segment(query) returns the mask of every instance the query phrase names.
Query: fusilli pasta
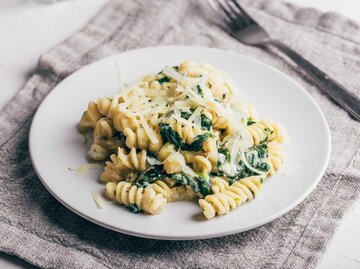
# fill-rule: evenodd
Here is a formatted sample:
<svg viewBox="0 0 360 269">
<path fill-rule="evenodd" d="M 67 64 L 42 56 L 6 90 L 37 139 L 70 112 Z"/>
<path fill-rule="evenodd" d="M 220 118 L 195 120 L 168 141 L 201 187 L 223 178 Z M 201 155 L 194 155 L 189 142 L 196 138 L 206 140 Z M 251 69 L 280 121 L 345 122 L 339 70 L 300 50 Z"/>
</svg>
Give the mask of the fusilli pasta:
<svg viewBox="0 0 360 269">
<path fill-rule="evenodd" d="M 110 199 L 126 206 L 134 207 L 139 210 L 143 210 L 150 214 L 158 214 L 162 211 L 165 206 L 167 202 L 166 198 L 160 193 L 156 193 L 152 186 L 145 188 L 138 187 L 127 182 L 123 181 L 118 183 L 110 182 L 106 183 L 105 192 L 106 196 Z"/>
<path fill-rule="evenodd" d="M 207 219 L 211 219 L 216 215 L 223 215 L 229 213 L 229 211 L 234 209 L 249 200 L 254 199 L 256 194 L 261 190 L 262 186 L 262 178 L 258 177 L 248 177 L 236 182 L 222 190 L 214 194 L 206 196 L 205 199 L 199 199 L 199 204 L 204 215 Z"/>
</svg>

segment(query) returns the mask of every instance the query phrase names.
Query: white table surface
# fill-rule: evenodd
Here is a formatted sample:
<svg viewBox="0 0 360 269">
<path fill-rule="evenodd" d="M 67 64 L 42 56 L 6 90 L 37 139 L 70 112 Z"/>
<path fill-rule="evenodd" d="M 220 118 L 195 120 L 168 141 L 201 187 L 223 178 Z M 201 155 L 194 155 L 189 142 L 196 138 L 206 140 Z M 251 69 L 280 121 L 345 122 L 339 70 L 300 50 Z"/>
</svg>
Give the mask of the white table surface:
<svg viewBox="0 0 360 269">
<path fill-rule="evenodd" d="M 57 44 L 82 27 L 108 0 L 69 0 L 65 1 L 51 0 L 1 0 L 0 7 L 0 110 L 9 101 L 24 84 L 36 66 L 39 56 Z M 360 201 L 357 201 L 344 218 L 317 269 L 335 269 L 339 268 L 354 269 L 360 269 Z M 334 11 L 342 14 L 360 23 L 360 0 L 287 0 L 291 2 L 303 6 L 315 7 L 323 11 Z M 34 268 L 16 257 L 0 253 L 0 268 L 8 269 L 19 268 Z"/>
</svg>

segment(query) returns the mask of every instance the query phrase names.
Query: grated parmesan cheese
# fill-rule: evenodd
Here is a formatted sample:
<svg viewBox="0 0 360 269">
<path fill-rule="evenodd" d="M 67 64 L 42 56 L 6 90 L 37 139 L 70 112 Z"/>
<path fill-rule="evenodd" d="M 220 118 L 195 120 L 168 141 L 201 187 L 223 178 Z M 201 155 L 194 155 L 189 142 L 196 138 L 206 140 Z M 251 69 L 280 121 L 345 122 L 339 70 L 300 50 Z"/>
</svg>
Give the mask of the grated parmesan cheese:
<svg viewBox="0 0 360 269">
<path fill-rule="evenodd" d="M 104 204 L 103 200 L 99 194 L 94 192 L 91 192 L 93 199 L 96 205 L 99 209 L 102 209 L 102 205 Z"/>
<path fill-rule="evenodd" d="M 86 173 L 87 171 L 92 170 L 96 170 L 100 168 L 100 164 L 96 163 L 85 163 L 72 168 L 73 167 L 69 167 L 68 170 L 76 172 L 76 175 L 79 176 L 80 176 Z"/>
<path fill-rule="evenodd" d="M 185 119 L 181 117 L 179 117 L 174 114 L 170 117 L 172 118 L 183 124 L 187 126 L 197 127 L 199 126 L 197 126 L 193 123 L 188 120 Z"/>
<path fill-rule="evenodd" d="M 197 107 L 196 109 L 189 118 L 188 121 L 190 122 L 194 122 L 195 119 L 199 116 L 200 116 L 201 113 L 203 109 L 202 107 Z"/>
<path fill-rule="evenodd" d="M 165 69 L 164 67 L 163 73 L 167 76 L 172 78 L 178 81 L 182 81 L 183 77 L 184 79 L 183 75 L 182 75 L 174 70 L 174 68 L 170 67 L 166 67 Z"/>
<path fill-rule="evenodd" d="M 152 165 L 160 165 L 163 163 L 155 158 L 149 157 L 147 157 L 147 161 L 150 165 L 154 166 Z"/>
<path fill-rule="evenodd" d="M 186 100 L 184 101 L 176 101 L 174 104 L 175 108 L 178 109 L 182 109 L 180 110 L 187 109 L 188 109 L 195 106 L 197 104 L 191 100 Z"/>
<path fill-rule="evenodd" d="M 150 127 L 146 121 L 143 115 L 140 115 L 140 122 L 149 138 L 152 143 L 154 144 L 158 143 L 158 140 L 154 132 Z"/>
<path fill-rule="evenodd" d="M 96 205 L 99 209 L 102 209 L 103 204 L 104 205 L 108 205 L 116 203 L 113 201 L 104 200 L 102 197 L 102 196 L 95 192 L 91 192 L 91 194 Z"/>
</svg>

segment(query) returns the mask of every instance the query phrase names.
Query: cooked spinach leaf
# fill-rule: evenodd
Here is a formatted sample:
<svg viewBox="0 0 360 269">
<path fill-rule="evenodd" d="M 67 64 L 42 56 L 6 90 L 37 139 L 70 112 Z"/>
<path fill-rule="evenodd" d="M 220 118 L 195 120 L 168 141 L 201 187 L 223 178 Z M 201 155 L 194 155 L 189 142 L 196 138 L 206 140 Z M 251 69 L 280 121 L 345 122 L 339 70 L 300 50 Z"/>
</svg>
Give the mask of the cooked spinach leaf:
<svg viewBox="0 0 360 269">
<path fill-rule="evenodd" d="M 157 180 L 161 180 L 166 178 L 168 176 L 164 170 L 162 165 L 155 165 L 150 168 L 145 172 L 138 177 L 132 184 L 137 186 L 140 187 L 145 187 L 154 182 Z"/>
<path fill-rule="evenodd" d="M 199 175 L 198 179 L 199 185 L 199 191 L 204 197 L 210 194 L 212 194 L 211 185 L 207 175 L 206 176 L 206 177 Z"/>
<path fill-rule="evenodd" d="M 269 135 L 270 135 L 274 133 L 274 131 L 267 127 L 263 130 Z"/>
<path fill-rule="evenodd" d="M 116 132 L 114 135 L 114 137 L 120 140 L 121 145 L 122 149 L 123 147 L 128 154 L 130 152 L 130 149 L 127 147 L 126 142 L 126 137 L 123 133 L 119 131 L 120 132 Z"/>
<path fill-rule="evenodd" d="M 192 113 L 186 111 L 182 111 L 181 113 L 181 117 L 187 120 L 191 117 Z"/>
<path fill-rule="evenodd" d="M 190 144 L 182 143 L 181 149 L 187 151 L 194 151 L 196 152 L 201 150 L 203 146 L 203 144 L 208 138 L 213 137 L 213 134 L 211 133 L 204 133 L 206 134 L 197 135 L 195 140 Z"/>
<path fill-rule="evenodd" d="M 161 128 L 160 133 L 164 141 L 165 142 L 169 142 L 174 145 L 175 145 L 176 149 L 180 149 L 183 143 L 182 144 L 182 139 L 180 135 L 174 130 L 171 128 L 169 124 L 167 124 L 161 123 L 160 126 Z"/>
<path fill-rule="evenodd" d="M 162 84 L 166 82 L 170 82 L 171 79 L 169 77 L 165 76 L 162 78 L 158 79 L 158 81 L 161 85 Z"/>
<path fill-rule="evenodd" d="M 147 151 L 147 155 L 148 157 L 158 159 L 158 157 L 156 153 L 149 151 Z"/>
<path fill-rule="evenodd" d="M 218 166 L 222 165 L 225 161 L 228 162 L 230 162 L 230 153 L 228 149 L 226 148 L 219 148 L 218 151 L 218 153 L 224 155 L 225 157 L 224 161 L 223 161 L 219 164 L 218 162 Z"/>
<path fill-rule="evenodd" d="M 175 145 L 176 149 L 179 149 L 187 151 L 199 151 L 203 148 L 203 144 L 208 138 L 213 137 L 213 133 L 207 133 L 196 136 L 195 140 L 190 144 L 184 143 L 183 142 L 181 136 L 167 124 L 163 123 L 159 125 L 161 128 L 160 133 L 162 137 L 165 142 L 169 142 L 174 145 Z"/>
<path fill-rule="evenodd" d="M 130 204 L 125 207 L 131 212 L 134 213 L 138 213 L 142 212 L 142 209 L 136 204 Z"/>
<path fill-rule="evenodd" d="M 250 117 L 249 117 L 247 122 L 247 126 L 249 126 L 255 123 L 257 123 Z"/>
<path fill-rule="evenodd" d="M 196 179 L 194 179 L 190 177 L 183 173 L 178 173 L 180 174 L 174 174 L 170 175 L 170 178 L 174 180 L 175 180 L 175 186 L 186 185 L 190 186 L 194 192 L 199 192 L 199 185 Z"/>
<path fill-rule="evenodd" d="M 212 126 L 212 120 L 204 115 L 205 114 L 201 114 L 201 127 L 203 130 L 207 130 L 210 131 Z M 194 110 L 191 110 L 191 112 L 182 111 L 181 113 L 181 117 L 187 120 L 190 118 Z"/>
<path fill-rule="evenodd" d="M 193 178 L 183 173 L 179 173 L 181 174 L 173 174 L 168 176 L 172 179 L 175 180 L 175 186 L 183 185 L 187 185 L 191 187 L 194 192 L 202 194 L 205 198 L 205 196 L 212 193 L 210 183 L 210 181 L 200 175 L 197 177 Z"/>
<path fill-rule="evenodd" d="M 212 120 L 204 115 L 205 114 L 201 114 L 201 125 L 202 129 L 210 131 L 212 126 Z"/>
<path fill-rule="evenodd" d="M 167 174 L 164 170 L 162 165 L 155 165 L 149 169 L 144 173 L 137 178 L 132 184 L 144 188 L 153 183 L 157 180 L 162 180 L 166 178 L 174 179 L 175 183 L 175 186 L 186 185 L 190 186 L 195 193 L 200 193 L 204 196 L 211 193 L 210 182 L 205 177 L 200 175 L 194 178 L 191 177 L 183 173 L 171 174 Z M 129 210 L 133 210 L 132 206 Z"/>
<path fill-rule="evenodd" d="M 258 153 L 259 158 L 264 159 L 262 158 L 267 158 L 268 154 L 268 144 L 267 146 L 268 141 L 268 137 L 267 137 L 262 141 L 260 142 L 258 146 L 253 147 Z"/>
<path fill-rule="evenodd" d="M 201 87 L 199 86 L 201 85 L 197 85 L 196 88 L 198 96 L 199 94 L 202 98 L 203 96 L 203 91 Z"/>
<path fill-rule="evenodd" d="M 250 165 L 258 170 L 262 171 L 263 172 L 268 172 L 271 168 L 267 161 L 268 156 L 267 139 L 263 141 L 258 145 L 250 149 L 250 151 L 245 154 L 246 157 Z M 242 178 L 257 175 L 259 174 L 251 170 L 245 165 L 243 161 L 240 161 L 239 164 L 238 171 L 236 175 L 232 177 L 229 177 L 229 184 L 231 184 L 241 179 Z"/>
</svg>

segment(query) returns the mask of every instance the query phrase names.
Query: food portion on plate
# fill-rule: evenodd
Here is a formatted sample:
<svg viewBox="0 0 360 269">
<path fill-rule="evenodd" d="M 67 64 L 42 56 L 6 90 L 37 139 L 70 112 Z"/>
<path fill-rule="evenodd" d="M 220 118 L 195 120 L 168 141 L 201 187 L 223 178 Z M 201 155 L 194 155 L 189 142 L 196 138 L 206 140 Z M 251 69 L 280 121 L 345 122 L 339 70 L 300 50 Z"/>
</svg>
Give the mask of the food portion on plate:
<svg viewBox="0 0 360 269">
<path fill-rule="evenodd" d="M 226 75 L 208 64 L 198 64 L 191 62 L 184 62 L 177 66 L 167 67 L 157 74 L 146 76 L 139 82 L 124 89 L 120 95 L 102 98 L 90 102 L 79 123 L 80 133 L 92 132 L 93 139 L 89 152 L 90 158 L 96 161 L 106 161 L 105 168 L 100 178 L 105 184 L 105 195 L 110 199 L 126 206 L 130 211 L 135 213 L 143 211 L 149 214 L 159 214 L 169 202 L 173 202 L 196 199 L 204 216 L 208 219 L 225 214 L 255 197 L 261 189 L 265 178 L 274 175 L 284 161 L 283 143 L 286 137 L 284 129 L 277 123 L 269 119 L 256 119 L 254 108 L 238 96 L 236 87 Z"/>
</svg>

